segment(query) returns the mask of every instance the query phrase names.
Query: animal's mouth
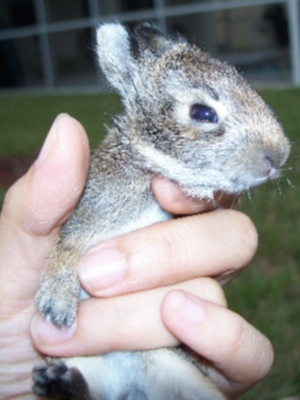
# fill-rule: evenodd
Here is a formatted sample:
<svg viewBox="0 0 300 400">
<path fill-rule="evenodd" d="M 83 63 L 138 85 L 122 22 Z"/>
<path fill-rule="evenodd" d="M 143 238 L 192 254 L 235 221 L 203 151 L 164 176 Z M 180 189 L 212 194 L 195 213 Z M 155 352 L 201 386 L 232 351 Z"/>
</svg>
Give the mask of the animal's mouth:
<svg viewBox="0 0 300 400">
<path fill-rule="evenodd" d="M 250 189 L 252 187 L 256 187 L 261 185 L 271 180 L 275 180 L 279 178 L 281 175 L 281 171 L 282 170 L 273 168 L 268 171 L 263 173 L 259 176 L 256 176 L 252 178 L 248 184 L 245 189 L 246 190 Z"/>
<path fill-rule="evenodd" d="M 259 186 L 269 181 L 278 179 L 281 175 L 281 169 L 270 167 L 266 168 L 265 167 L 261 168 L 257 168 L 256 170 L 246 172 L 240 171 L 240 174 L 235 176 L 228 179 L 226 183 L 222 185 L 220 184 L 219 188 L 222 188 L 220 192 L 226 193 L 237 197 L 243 192 L 247 191 L 252 188 Z M 214 194 L 219 192 L 219 190 L 214 190 Z"/>
<path fill-rule="evenodd" d="M 281 163 L 279 164 L 275 162 L 272 158 L 266 155 L 263 159 L 263 161 L 258 163 L 253 169 L 254 170 L 250 171 L 249 182 L 248 188 L 261 185 L 270 180 L 274 180 L 278 179 L 281 175 Z"/>
<path fill-rule="evenodd" d="M 260 177 L 256 177 L 254 180 L 254 183 L 250 186 L 258 186 L 265 183 L 270 180 L 274 180 L 278 179 L 281 175 L 281 171 L 278 169 L 271 169 L 268 173 Z"/>
<path fill-rule="evenodd" d="M 237 202 L 241 193 L 242 192 L 231 193 L 227 193 L 223 191 L 216 191 L 213 196 L 213 200 L 210 200 L 209 203 L 211 206 L 211 211 L 212 209 L 221 208 L 233 208 Z"/>
</svg>

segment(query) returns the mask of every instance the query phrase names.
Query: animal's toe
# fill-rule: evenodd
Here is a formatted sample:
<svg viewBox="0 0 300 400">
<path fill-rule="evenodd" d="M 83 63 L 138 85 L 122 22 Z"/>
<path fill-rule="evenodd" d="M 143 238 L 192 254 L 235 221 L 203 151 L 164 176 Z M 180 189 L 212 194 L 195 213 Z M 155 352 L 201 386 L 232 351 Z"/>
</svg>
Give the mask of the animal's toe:
<svg viewBox="0 0 300 400">
<path fill-rule="evenodd" d="M 77 298 L 71 297 L 68 299 L 64 297 L 61 301 L 59 296 L 45 294 L 37 297 L 37 304 L 40 312 L 45 319 L 54 325 L 61 329 L 65 329 L 71 326 L 76 316 L 77 306 L 78 303 Z"/>
<path fill-rule="evenodd" d="M 81 400 L 88 399 L 89 397 L 88 387 L 83 376 L 77 368 L 69 368 L 62 360 L 50 360 L 34 368 L 33 373 L 33 390 L 36 395 L 42 397 L 50 397 L 55 399 L 74 400 Z"/>
</svg>

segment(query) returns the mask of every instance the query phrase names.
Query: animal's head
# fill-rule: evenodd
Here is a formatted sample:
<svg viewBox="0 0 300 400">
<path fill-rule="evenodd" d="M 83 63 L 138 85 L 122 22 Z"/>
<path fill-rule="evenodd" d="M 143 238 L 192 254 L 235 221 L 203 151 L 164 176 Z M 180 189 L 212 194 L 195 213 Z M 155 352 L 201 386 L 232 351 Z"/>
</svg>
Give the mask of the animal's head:
<svg viewBox="0 0 300 400">
<path fill-rule="evenodd" d="M 276 178 L 289 153 L 289 143 L 284 135 L 281 127 L 267 105 L 234 68 L 209 56 L 196 47 L 188 44 L 182 37 L 170 38 L 164 35 L 156 28 L 148 24 L 142 24 L 132 31 L 117 23 L 100 25 L 97 34 L 99 59 L 101 67 L 110 83 L 121 94 L 125 109 L 124 116 L 119 120 L 125 130 L 130 133 L 138 151 L 146 157 L 153 170 L 175 180 L 183 186 L 190 189 L 191 194 L 209 197 L 217 190 L 236 193 L 270 179 Z"/>
</svg>

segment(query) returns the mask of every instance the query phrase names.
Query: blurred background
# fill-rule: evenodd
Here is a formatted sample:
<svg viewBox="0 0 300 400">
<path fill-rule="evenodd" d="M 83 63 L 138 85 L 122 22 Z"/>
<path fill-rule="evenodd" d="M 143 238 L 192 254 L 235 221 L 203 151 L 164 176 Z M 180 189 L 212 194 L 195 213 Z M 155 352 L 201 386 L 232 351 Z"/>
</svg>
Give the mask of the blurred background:
<svg viewBox="0 0 300 400">
<path fill-rule="evenodd" d="M 112 118 L 122 107 L 117 95 L 110 93 L 97 64 L 95 49 L 95 28 L 100 22 L 115 19 L 131 24 L 145 20 L 153 20 L 166 32 L 179 32 L 211 54 L 236 66 L 257 89 L 276 114 L 292 144 L 292 153 L 280 179 L 257 188 L 241 196 L 236 207 L 250 216 L 257 228 L 260 240 L 259 248 L 253 261 L 238 277 L 225 288 L 229 306 L 270 338 L 275 350 L 274 366 L 269 376 L 242 397 L 243 400 L 300 400 L 300 139 L 300 47 L 299 16 L 300 0 L 273 1 L 269 0 L 33 0 L 0 0 L 0 204 L 8 187 L 26 171 L 36 157 L 54 118 L 61 112 L 67 112 L 79 120 L 87 131 L 92 149 L 97 146 Z"/>
<path fill-rule="evenodd" d="M 0 0 L 0 89 L 44 90 L 51 91 L 67 88 L 103 88 L 103 79 L 97 65 L 94 48 L 94 29 L 101 21 L 116 18 L 125 23 L 134 23 L 144 20 L 153 20 L 165 31 L 182 33 L 191 41 L 217 57 L 241 68 L 248 79 L 256 84 L 264 85 L 285 84 L 300 85 L 299 0 L 276 1 L 264 0 L 201 0 L 79 0 Z"/>
</svg>

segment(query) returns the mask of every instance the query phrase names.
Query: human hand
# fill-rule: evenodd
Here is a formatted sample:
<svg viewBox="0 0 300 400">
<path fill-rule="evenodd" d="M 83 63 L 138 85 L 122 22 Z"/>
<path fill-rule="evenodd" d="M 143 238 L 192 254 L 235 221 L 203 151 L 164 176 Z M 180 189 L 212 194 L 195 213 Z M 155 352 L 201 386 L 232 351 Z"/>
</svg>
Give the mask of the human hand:
<svg viewBox="0 0 300 400">
<path fill-rule="evenodd" d="M 61 224 L 70 214 L 78 201 L 86 179 L 89 159 L 88 142 L 84 131 L 80 124 L 73 119 L 61 115 L 54 123 L 37 160 L 27 173 L 10 188 L 5 199 L 0 220 L 0 375 L 0 399 L 33 399 L 31 369 L 40 361 L 41 356 L 32 343 L 30 335 L 30 322 L 36 311 L 34 297 L 39 285 L 40 273 L 45 260 L 54 244 L 55 238 Z"/>
<path fill-rule="evenodd" d="M 120 237 L 94 248 L 101 265 L 117 254 L 127 266 L 122 281 L 110 287 L 112 275 L 109 268 L 103 268 L 102 277 L 110 277 L 106 282 L 106 287 L 90 286 L 84 272 L 91 261 L 87 261 L 92 253 L 86 255 L 80 266 L 82 280 L 92 294 L 106 296 L 105 300 L 90 299 L 80 304 L 76 330 L 63 332 L 57 331 L 35 315 L 31 325 L 31 333 L 36 347 L 47 354 L 66 356 L 85 354 L 96 354 L 101 352 L 122 349 L 139 349 L 176 344 L 184 324 L 173 326 L 166 316 L 170 301 L 170 288 L 183 290 L 200 296 L 206 304 L 224 304 L 225 300 L 219 285 L 210 278 L 194 278 L 200 276 L 221 276 L 229 270 L 235 272 L 249 261 L 256 247 L 256 232 L 247 217 L 233 211 L 220 211 L 156 225 Z M 0 397 L 31 398 L 31 370 L 41 357 L 29 340 L 29 322 L 35 313 L 34 295 L 37 289 L 41 267 L 51 248 L 60 225 L 72 211 L 84 186 L 88 164 L 88 145 L 83 129 L 76 121 L 64 115 L 56 120 L 47 139 L 39 160 L 22 179 L 13 186 L 7 196 L 0 222 L 1 293 L 2 297 L 0 315 Z M 262 371 L 247 374 L 236 385 L 244 390 L 262 376 Z M 270 361 L 268 342 L 255 330 L 251 344 L 262 343 L 261 351 Z M 237 351 L 237 357 L 248 369 L 253 370 L 253 361 Z M 229 389 L 222 384 L 226 379 L 217 377 L 218 384 L 229 394 Z M 179 202 L 170 201 L 169 208 L 176 203 L 177 211 L 181 207 Z M 245 332 L 252 332 L 252 328 L 245 323 Z M 156 194 L 158 198 L 163 197 L 167 190 Z M 222 307 L 224 319 L 229 311 Z M 121 297 L 114 295 L 135 292 Z M 160 310 L 162 301 L 162 317 L 166 326 L 162 322 Z M 157 192 L 157 181 L 152 188 Z M 188 209 L 184 199 L 183 209 Z M 191 201 L 193 211 L 197 206 Z M 215 252 L 216 241 L 219 251 Z M 149 289 L 143 292 L 138 292 L 142 289 Z"/>
<path fill-rule="evenodd" d="M 216 296 L 214 302 L 208 301 L 202 295 L 196 296 L 186 291 L 176 289 L 169 291 L 162 301 L 161 317 L 167 329 L 179 340 L 201 356 L 209 360 L 214 368 L 208 370 L 209 378 L 230 398 L 235 398 L 249 389 L 269 372 L 273 361 L 273 349 L 268 339 L 247 322 L 240 316 L 226 308 L 220 297 Z M 160 204 L 170 212 L 183 215 L 211 210 L 219 206 L 226 208 L 231 207 L 237 200 L 236 196 L 225 196 L 220 192 L 213 201 L 197 201 L 185 197 L 176 185 L 157 177 L 153 189 Z M 249 220 L 239 220 L 240 215 L 234 214 L 230 216 L 230 211 L 225 211 L 221 217 L 228 216 L 230 221 L 217 221 L 216 230 L 220 227 L 217 223 L 221 222 L 221 231 L 211 236 L 224 245 L 224 239 L 226 235 L 226 227 L 233 229 L 233 237 L 241 239 L 242 254 L 247 258 L 247 250 L 249 258 L 254 253 L 257 243 L 257 236 Z M 223 263 L 224 269 L 214 274 L 214 278 L 223 285 L 233 278 L 240 270 L 238 266 L 243 260 L 234 264 L 234 255 L 231 251 L 238 249 L 239 243 L 231 242 L 229 264 L 226 263 L 227 250 L 222 255 L 223 247 L 216 255 L 219 262 Z M 197 256 L 201 258 L 201 250 L 205 252 L 205 243 Z M 190 259 L 197 260 L 196 253 Z M 213 242 L 207 249 L 213 249 Z M 213 218 L 211 213 L 208 218 Z"/>
</svg>

